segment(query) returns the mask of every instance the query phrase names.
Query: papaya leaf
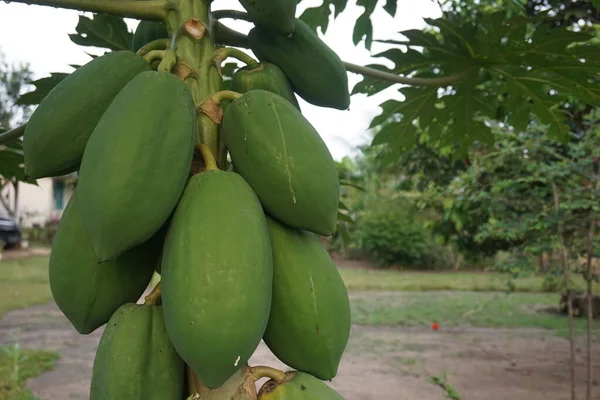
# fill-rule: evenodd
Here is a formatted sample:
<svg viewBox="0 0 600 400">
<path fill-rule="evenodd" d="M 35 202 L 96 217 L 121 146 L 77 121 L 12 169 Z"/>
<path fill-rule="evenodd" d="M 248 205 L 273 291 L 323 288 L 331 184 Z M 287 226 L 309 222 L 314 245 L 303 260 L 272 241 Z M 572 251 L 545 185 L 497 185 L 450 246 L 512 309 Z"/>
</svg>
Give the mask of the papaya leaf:
<svg viewBox="0 0 600 400">
<path fill-rule="evenodd" d="M 122 18 L 109 15 L 99 14 L 94 14 L 92 19 L 80 15 L 78 24 L 76 27 L 77 34 L 69 34 L 70 39 L 78 45 L 105 48 L 115 51 L 120 50 L 130 50 L 133 37 L 133 33 L 129 31 L 125 22 Z"/>
<path fill-rule="evenodd" d="M 353 42 L 356 46 L 364 37 L 365 41 L 365 48 L 370 49 L 372 44 L 373 36 L 373 27 L 369 15 L 365 9 L 365 12 L 358 18 L 354 27 L 353 34 Z"/>
<path fill-rule="evenodd" d="M 440 19 L 424 19 L 427 23 L 437 29 L 436 34 L 415 29 L 399 32 L 408 40 L 382 40 L 378 42 L 406 47 L 407 52 L 395 47 L 375 56 L 393 62 L 395 67 L 391 69 L 382 65 L 370 67 L 388 72 L 422 78 L 431 78 L 429 86 L 416 86 L 400 89 L 404 97 L 403 101 L 389 100 L 380 105 L 382 113 L 374 118 L 370 127 L 380 129 L 371 144 L 389 144 L 393 150 L 385 156 L 390 158 L 401 155 L 401 149 L 409 150 L 416 141 L 416 137 L 425 133 L 441 145 L 453 147 L 453 156 L 460 156 L 475 142 L 492 144 L 494 136 L 486 121 L 499 120 L 518 130 L 524 130 L 534 119 L 544 125 L 549 136 L 555 139 L 566 140 L 569 131 L 562 105 L 574 99 L 596 107 L 600 106 L 600 47 L 592 43 L 593 36 L 583 31 L 575 32 L 564 26 L 552 26 L 544 22 L 544 18 L 506 17 L 504 11 L 492 14 L 483 14 L 476 24 L 458 20 Z M 375 94 L 393 85 L 367 76 L 354 86 L 353 93 Z M 450 79 L 439 80 L 442 76 Z"/>
<path fill-rule="evenodd" d="M 339 203 L 338 208 L 341 210 L 349 211 L 348 207 L 340 200 Z"/>
<path fill-rule="evenodd" d="M 338 220 L 351 223 L 354 223 L 354 220 L 348 215 L 344 213 L 340 212 L 337 213 L 338 217 Z"/>
<path fill-rule="evenodd" d="M 38 80 L 31 82 L 36 88 L 32 91 L 24 94 L 20 96 L 16 103 L 18 105 L 36 105 L 40 104 L 43 99 L 47 96 L 49 92 L 63 80 L 63 79 L 70 74 L 64 73 L 51 73 L 51 77 L 45 77 Z"/>
<path fill-rule="evenodd" d="M 386 3 L 383 8 L 387 13 L 393 17 L 395 17 L 397 10 L 397 1 L 395 0 L 387 0 Z"/>
<path fill-rule="evenodd" d="M 303 12 L 299 18 L 308 25 L 315 31 L 320 27 L 323 33 L 325 33 L 327 29 L 329 21 L 329 10 L 325 9 L 321 7 L 315 7 L 311 8 L 308 8 Z"/>
<path fill-rule="evenodd" d="M 20 181 L 25 181 L 24 168 L 24 160 L 22 143 L 22 139 L 15 139 L 0 146 L 0 175 L 2 179 L 9 180 L 16 179 Z M 0 128 L 0 133 L 7 131 Z"/>
</svg>

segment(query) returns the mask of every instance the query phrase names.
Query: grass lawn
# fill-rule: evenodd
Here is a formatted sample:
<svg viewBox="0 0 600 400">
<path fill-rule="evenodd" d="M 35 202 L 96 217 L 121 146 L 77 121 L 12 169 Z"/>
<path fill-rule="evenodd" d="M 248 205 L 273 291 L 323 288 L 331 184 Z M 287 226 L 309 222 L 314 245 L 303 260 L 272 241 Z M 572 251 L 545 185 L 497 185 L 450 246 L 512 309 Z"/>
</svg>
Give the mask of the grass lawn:
<svg viewBox="0 0 600 400">
<path fill-rule="evenodd" d="M 21 349 L 17 346 L 0 348 L 0 400 L 32 400 L 36 399 L 29 389 L 25 388 L 25 383 L 26 379 L 38 376 L 45 372 L 53 369 L 56 361 L 59 357 L 57 353 L 38 350 Z"/>
<path fill-rule="evenodd" d="M 38 256 L 29 258 L 14 260 L 4 260 L 0 261 L 0 319 L 6 313 L 12 310 L 49 302 L 52 300 L 51 292 L 48 283 L 48 256 Z"/>
<path fill-rule="evenodd" d="M 478 292 L 505 291 L 510 278 L 508 274 L 492 273 L 464 272 L 406 272 L 390 270 L 360 269 L 340 269 L 341 274 L 349 290 L 374 290 L 397 291 L 473 291 Z M 543 292 L 543 277 L 537 276 L 536 277 L 518 278 L 515 282 L 517 292 Z M 585 281 L 578 275 L 573 281 L 576 288 L 583 289 Z M 600 289 L 600 285 L 596 284 L 595 289 L 596 294 Z"/>
<path fill-rule="evenodd" d="M 568 335 L 567 317 L 543 310 L 557 306 L 558 298 L 557 294 L 531 293 L 515 293 L 514 294 L 471 292 L 386 293 L 363 292 L 351 294 L 353 298 L 351 302 L 353 323 L 371 325 L 430 326 L 434 322 L 439 323 L 440 329 L 467 326 L 493 328 L 529 328 L 548 329 L 550 333 L 565 337 Z M 583 333 L 586 328 L 586 320 L 582 318 L 575 318 L 575 328 L 577 333 Z M 600 335 L 600 323 L 595 323 L 595 333 Z"/>
</svg>

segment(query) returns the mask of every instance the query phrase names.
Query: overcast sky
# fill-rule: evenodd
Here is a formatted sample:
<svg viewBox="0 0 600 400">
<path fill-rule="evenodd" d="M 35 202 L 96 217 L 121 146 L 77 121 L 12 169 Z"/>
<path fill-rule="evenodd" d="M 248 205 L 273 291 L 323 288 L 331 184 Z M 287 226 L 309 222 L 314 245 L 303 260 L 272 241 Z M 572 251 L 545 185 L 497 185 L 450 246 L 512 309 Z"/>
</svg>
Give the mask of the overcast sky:
<svg viewBox="0 0 600 400">
<path fill-rule="evenodd" d="M 86 52 L 100 54 L 102 50 L 78 46 L 70 41 L 68 34 L 74 33 L 80 12 L 14 3 L 6 4 L 3 0 L 0 4 L 0 50 L 4 52 L 9 62 L 25 62 L 30 64 L 36 79 L 46 76 L 51 72 L 71 72 L 70 64 L 83 64 L 90 60 Z M 369 98 L 363 95 L 356 95 L 352 97 L 349 111 L 343 111 L 313 106 L 300 99 L 300 105 L 305 116 L 317 129 L 327 144 L 334 158 L 339 160 L 346 155 L 352 154 L 356 145 L 370 141 L 367 129 L 372 118 L 380 113 L 379 104 L 387 98 L 400 98 L 395 87 Z M 375 61 L 369 56 L 385 49 L 382 45 L 373 44 L 371 52 L 365 50 L 362 44 L 355 46 L 352 42 L 352 33 L 354 22 L 364 9 L 356 5 L 356 0 L 349 0 L 347 10 L 336 19 L 329 27 L 326 35 L 321 37 L 344 61 L 364 65 Z M 408 29 L 421 29 L 424 25 L 423 18 L 437 18 L 441 14 L 435 2 L 431 0 L 398 0 L 398 14 L 395 20 L 383 11 L 373 14 L 374 39 L 392 38 L 396 32 Z M 244 10 L 236 0 L 213 0 L 213 9 L 233 9 Z M 224 20 L 225 24 L 247 34 L 251 26 L 249 23 Z M 305 8 L 321 5 L 321 0 L 305 0 L 296 12 L 298 17 Z M 349 72 L 349 90 L 360 80 L 360 76 Z M 139 21 L 127 20 L 130 29 L 134 30 Z"/>
</svg>

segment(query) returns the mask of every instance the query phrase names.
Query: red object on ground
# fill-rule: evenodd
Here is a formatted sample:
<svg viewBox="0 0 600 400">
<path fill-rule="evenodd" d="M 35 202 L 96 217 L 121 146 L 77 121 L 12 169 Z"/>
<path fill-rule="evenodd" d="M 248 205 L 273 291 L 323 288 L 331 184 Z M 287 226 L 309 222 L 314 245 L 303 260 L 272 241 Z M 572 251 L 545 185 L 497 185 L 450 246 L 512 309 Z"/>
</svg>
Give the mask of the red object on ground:
<svg viewBox="0 0 600 400">
<path fill-rule="evenodd" d="M 433 329 L 437 331 L 439 328 L 439 324 L 437 323 L 433 323 L 432 325 L 432 329 Z"/>
</svg>

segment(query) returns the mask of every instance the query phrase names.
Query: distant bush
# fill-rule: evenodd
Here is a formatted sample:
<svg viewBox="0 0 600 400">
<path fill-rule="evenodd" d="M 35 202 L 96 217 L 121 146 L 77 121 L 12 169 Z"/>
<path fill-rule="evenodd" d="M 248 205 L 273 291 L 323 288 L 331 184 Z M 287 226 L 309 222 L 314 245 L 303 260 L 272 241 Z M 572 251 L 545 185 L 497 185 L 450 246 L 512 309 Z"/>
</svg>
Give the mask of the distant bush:
<svg viewBox="0 0 600 400">
<path fill-rule="evenodd" d="M 357 218 L 355 229 L 351 234 L 353 247 L 366 254 L 376 263 L 381 266 L 387 266 L 394 265 L 412 268 L 427 269 L 443 269 L 449 267 L 447 255 L 448 250 L 434 241 L 429 230 L 425 226 L 418 212 L 410 202 L 403 200 L 396 200 L 392 201 L 378 201 L 373 204 Z"/>
</svg>

